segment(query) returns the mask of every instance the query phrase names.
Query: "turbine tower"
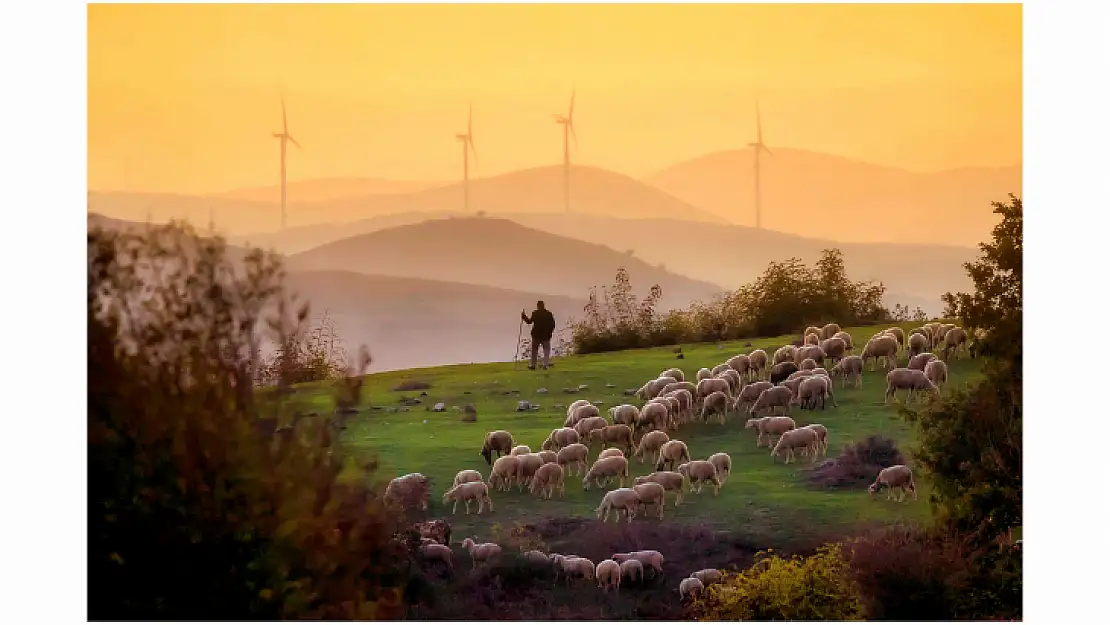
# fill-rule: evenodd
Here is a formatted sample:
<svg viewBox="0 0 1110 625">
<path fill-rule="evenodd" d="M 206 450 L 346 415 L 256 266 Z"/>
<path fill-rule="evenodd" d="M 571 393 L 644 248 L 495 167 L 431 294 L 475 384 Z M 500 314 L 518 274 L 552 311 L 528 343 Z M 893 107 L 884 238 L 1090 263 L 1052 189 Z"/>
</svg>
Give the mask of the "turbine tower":
<svg viewBox="0 0 1110 625">
<path fill-rule="evenodd" d="M 469 214 L 469 156 L 472 152 L 476 162 L 478 159 L 473 139 L 472 124 L 472 104 L 468 110 L 468 121 L 466 133 L 456 134 L 456 139 L 462 143 L 463 158 L 464 196 L 464 213 Z"/>
<path fill-rule="evenodd" d="M 568 114 L 564 116 L 558 114 L 554 114 L 556 123 L 563 125 L 564 153 L 564 192 L 565 210 L 569 215 L 570 209 L 569 195 L 570 185 L 570 149 L 569 138 L 574 137 L 575 148 L 578 145 L 573 123 L 573 118 L 575 94 L 575 90 L 573 88 Z"/>
<path fill-rule="evenodd" d="M 756 100 L 755 106 L 756 110 L 757 126 L 756 141 L 747 145 L 754 148 L 755 214 L 756 219 L 755 224 L 757 229 L 762 229 L 761 220 L 760 156 L 760 152 L 764 151 L 770 156 L 772 153 L 763 142 L 761 124 L 761 119 L 759 109 L 758 100 Z"/>
<path fill-rule="evenodd" d="M 282 120 L 283 128 L 281 133 L 273 133 L 273 137 L 280 139 L 280 173 L 281 195 L 281 228 L 283 231 L 286 227 L 286 161 L 287 141 L 291 142 L 300 149 L 302 149 L 295 139 L 289 134 L 287 124 L 284 98 L 283 95 L 281 99 L 282 107 Z"/>
</svg>

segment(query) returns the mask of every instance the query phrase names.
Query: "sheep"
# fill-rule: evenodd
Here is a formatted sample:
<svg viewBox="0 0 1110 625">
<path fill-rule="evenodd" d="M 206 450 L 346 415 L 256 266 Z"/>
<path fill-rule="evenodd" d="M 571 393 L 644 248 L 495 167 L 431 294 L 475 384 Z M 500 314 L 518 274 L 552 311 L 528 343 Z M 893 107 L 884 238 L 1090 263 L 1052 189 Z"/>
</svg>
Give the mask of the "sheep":
<svg viewBox="0 0 1110 625">
<path fill-rule="evenodd" d="M 592 480 L 601 488 L 603 479 L 606 484 L 613 478 L 618 478 L 620 487 L 623 487 L 625 478 L 629 477 L 628 466 L 628 462 L 626 458 L 622 457 L 610 457 L 596 460 L 582 479 L 583 490 L 589 490 L 589 485 Z"/>
<path fill-rule="evenodd" d="M 539 452 L 535 452 L 535 456 L 536 455 L 540 457 L 544 464 L 557 463 L 557 453 L 553 451 L 547 450 L 543 450 Z"/>
<path fill-rule="evenodd" d="M 695 460 L 679 465 L 677 472 L 681 474 L 689 480 L 692 488 L 697 483 L 697 489 L 695 492 L 700 493 L 705 482 L 709 482 L 713 484 L 715 497 L 719 494 L 720 482 L 716 468 L 712 463 L 704 460 Z"/>
<path fill-rule="evenodd" d="M 538 550 L 529 550 L 523 554 L 523 558 L 528 562 L 538 567 L 545 567 L 550 566 L 551 561 L 549 556 Z"/>
<path fill-rule="evenodd" d="M 526 485 L 530 486 L 532 478 L 537 470 L 546 464 L 543 458 L 537 454 L 530 453 L 517 456 L 521 459 L 518 467 L 517 480 L 518 491 L 522 491 Z"/>
<path fill-rule="evenodd" d="M 761 392 L 755 403 L 752 406 L 749 412 L 753 417 L 761 410 L 768 409 L 774 414 L 776 408 L 783 407 L 785 414 L 790 415 L 790 401 L 793 395 L 791 389 L 783 386 L 775 386 Z"/>
<path fill-rule="evenodd" d="M 725 392 L 719 391 L 715 391 L 704 399 L 701 416 L 702 422 L 708 422 L 708 417 L 714 414 L 718 414 L 720 424 L 724 425 L 726 418 L 730 401 L 729 397 Z"/>
<path fill-rule="evenodd" d="M 661 446 L 660 451 L 656 465 L 656 471 L 663 471 L 668 465 L 672 468 L 685 461 L 689 461 L 690 459 L 688 448 L 685 442 L 676 439 L 668 441 Z"/>
<path fill-rule="evenodd" d="M 814 346 L 818 345 L 821 339 L 819 333 L 807 333 L 804 337 L 804 346 Z"/>
<path fill-rule="evenodd" d="M 717 569 L 709 568 L 707 569 L 703 569 L 690 574 L 690 578 L 698 579 L 705 587 L 718 582 L 723 578 L 723 574 Z"/>
<path fill-rule="evenodd" d="M 635 490 L 623 487 L 607 492 L 604 496 L 599 506 L 595 511 L 597 515 L 597 519 L 603 522 L 607 522 L 607 519 L 611 511 L 615 512 L 617 522 L 619 523 L 619 515 L 621 510 L 624 510 L 627 522 L 631 523 L 631 520 L 635 515 L 636 508 L 639 504 L 639 498 Z"/>
<path fill-rule="evenodd" d="M 894 465 L 883 469 L 879 472 L 875 481 L 868 487 L 869 495 L 873 499 L 878 490 L 884 486 L 889 489 L 887 499 L 891 498 L 894 489 L 899 488 L 901 492 L 897 501 L 904 501 L 905 493 L 907 489 L 912 493 L 913 501 L 917 500 L 917 493 L 911 469 L 904 465 Z"/>
<path fill-rule="evenodd" d="M 483 504 L 489 512 L 493 512 L 492 501 L 489 494 L 489 488 L 485 482 L 478 481 L 464 483 L 453 487 L 443 495 L 443 505 L 453 501 L 452 514 L 457 513 L 457 505 L 460 500 L 464 502 L 465 513 L 469 515 L 469 506 L 471 501 L 478 501 L 478 514 L 482 514 Z"/>
<path fill-rule="evenodd" d="M 548 463 L 543 465 L 538 469 L 534 473 L 530 489 L 530 493 L 534 495 L 538 492 L 545 499 L 551 499 L 556 489 L 558 490 L 561 498 L 565 495 L 564 470 L 562 466 L 556 463 Z"/>
<path fill-rule="evenodd" d="M 488 485 L 502 491 L 508 491 L 516 479 L 520 469 L 521 456 L 504 456 L 497 459 L 494 463 L 488 481 Z"/>
<path fill-rule="evenodd" d="M 691 382 L 679 381 L 680 382 L 670 383 L 663 387 L 658 396 L 665 396 L 677 390 L 686 390 L 692 394 L 696 393 L 696 384 Z"/>
<path fill-rule="evenodd" d="M 396 505 L 404 509 L 408 503 L 414 500 L 419 502 L 420 510 L 428 510 L 428 504 L 427 500 L 430 484 L 428 478 L 419 473 L 412 473 L 394 479 L 390 481 L 383 495 L 383 503 L 390 507 Z"/>
<path fill-rule="evenodd" d="M 609 588 L 614 588 L 619 594 L 619 589 L 621 578 L 621 565 L 611 559 L 607 559 L 597 563 L 595 576 L 601 589 L 607 594 Z"/>
<path fill-rule="evenodd" d="M 924 334 L 915 333 L 908 336 L 908 353 L 912 362 L 913 357 L 926 352 L 929 348 L 929 342 Z"/>
<path fill-rule="evenodd" d="M 718 477 L 722 486 L 725 484 L 731 472 L 732 464 L 731 456 L 724 452 L 718 452 L 709 456 L 707 460 L 710 463 L 716 468 Z"/>
<path fill-rule="evenodd" d="M 620 563 L 619 565 L 622 578 L 627 577 L 630 582 L 639 581 L 643 581 L 644 573 L 642 563 L 634 559 L 630 559 Z"/>
<path fill-rule="evenodd" d="M 704 585 L 699 579 L 692 577 L 681 580 L 679 587 L 680 600 L 683 600 L 689 597 L 700 595 L 704 590 Z"/>
<path fill-rule="evenodd" d="M 722 372 L 732 368 L 726 363 L 721 363 L 711 369 L 712 376 L 718 376 Z"/>
<path fill-rule="evenodd" d="M 756 380 L 761 380 L 768 365 L 768 354 L 762 349 L 756 349 L 749 354 L 750 370 L 755 376 Z"/>
<path fill-rule="evenodd" d="M 739 354 L 729 359 L 725 362 L 744 379 L 750 376 L 751 364 L 750 357 L 746 354 Z"/>
<path fill-rule="evenodd" d="M 680 382 L 684 381 L 684 374 L 681 369 L 677 368 L 671 368 L 659 374 L 658 378 L 670 377 L 674 378 L 676 381 Z"/>
<path fill-rule="evenodd" d="M 785 451 L 787 456 L 786 464 L 788 464 L 794 459 L 794 448 L 804 447 L 807 452 L 814 451 L 814 457 L 816 454 L 816 450 L 818 435 L 816 431 L 812 429 L 802 428 L 798 428 L 785 432 L 779 439 L 779 440 L 771 452 L 771 456 L 773 460 L 777 459 L 778 455 Z"/>
<path fill-rule="evenodd" d="M 827 455 L 828 443 L 827 439 L 828 433 L 827 428 L 821 424 L 810 424 L 803 427 L 816 431 L 817 437 L 817 441 L 815 449 L 816 453 Z"/>
<path fill-rule="evenodd" d="M 843 388 L 845 381 L 851 377 L 855 388 L 860 388 L 862 384 L 863 361 L 861 357 L 856 355 L 852 355 L 845 358 L 833 366 L 832 374 L 841 378 L 841 387 Z"/>
<path fill-rule="evenodd" d="M 737 397 L 733 406 L 734 411 L 741 412 L 757 400 L 761 392 L 773 386 L 770 382 L 761 380 L 748 385 L 743 388 Z"/>
<path fill-rule="evenodd" d="M 887 406 L 897 390 L 907 389 L 906 402 L 910 401 L 915 390 L 937 392 L 937 387 L 928 379 L 923 371 L 915 369 L 897 368 L 887 374 L 887 387 L 884 402 Z"/>
<path fill-rule="evenodd" d="M 515 456 L 523 455 L 531 453 L 530 447 L 526 445 L 517 445 L 511 450 L 510 455 Z"/>
<path fill-rule="evenodd" d="M 613 457 L 625 457 L 624 452 L 617 448 L 606 448 L 600 452 L 597 458 L 599 460 L 604 458 Z"/>
<path fill-rule="evenodd" d="M 792 345 L 788 345 L 781 347 L 775 351 L 772 360 L 772 366 L 787 362 L 793 362 L 794 352 L 797 349 Z"/>
<path fill-rule="evenodd" d="M 802 380 L 798 388 L 798 396 L 799 404 L 804 408 L 815 408 L 819 400 L 821 408 L 824 409 L 831 385 L 831 381 L 824 376 L 811 376 Z"/>
<path fill-rule="evenodd" d="M 762 446 L 763 439 L 766 435 L 769 448 L 771 445 L 771 436 L 776 435 L 780 436 L 786 432 L 792 430 L 796 427 L 794 420 L 790 417 L 778 416 L 770 416 L 756 419 L 749 419 L 746 424 L 746 429 L 755 429 L 757 433 L 757 448 Z"/>
<path fill-rule="evenodd" d="M 500 546 L 495 543 L 476 543 L 473 539 L 468 537 L 461 542 L 461 546 L 470 553 L 472 561 L 472 569 L 476 567 L 477 563 L 480 561 L 488 563 L 500 556 L 502 551 Z"/>
<path fill-rule="evenodd" d="M 634 485 L 640 485 L 648 483 L 655 483 L 661 485 L 665 491 L 677 491 L 675 507 L 679 506 L 684 498 L 685 484 L 685 479 L 683 475 L 674 471 L 657 471 L 645 476 L 636 477 L 634 480 Z"/>
<path fill-rule="evenodd" d="M 650 453 L 652 456 L 652 464 L 657 462 L 660 448 L 671 439 L 665 431 L 653 431 L 645 434 L 641 439 L 639 444 L 633 454 L 643 463 L 646 455 Z"/>
<path fill-rule="evenodd" d="M 938 345 L 945 345 L 945 338 L 948 332 L 957 327 L 956 324 L 941 324 L 937 331 L 937 340 L 934 342 Z"/>
<path fill-rule="evenodd" d="M 693 411 L 693 392 L 686 389 L 679 389 L 670 392 L 664 397 L 673 397 L 679 404 L 678 414 L 681 420 L 691 419 Z"/>
<path fill-rule="evenodd" d="M 800 370 L 811 370 L 816 368 L 817 364 L 815 360 L 811 358 L 807 358 L 801 362 L 799 366 Z"/>
<path fill-rule="evenodd" d="M 782 382 L 780 386 L 788 388 L 791 392 L 790 405 L 797 404 L 799 387 L 804 379 L 808 379 L 812 375 L 798 375 L 804 373 L 809 374 L 809 371 L 799 371 L 788 379 Z"/>
<path fill-rule="evenodd" d="M 924 371 L 926 376 L 938 389 L 943 385 L 947 383 L 948 371 L 946 363 L 941 360 L 932 360 L 926 364 Z"/>
<path fill-rule="evenodd" d="M 449 570 L 453 569 L 452 556 L 452 550 L 447 546 L 436 543 L 422 544 L 419 548 L 419 554 L 424 561 L 439 561 L 444 563 Z"/>
<path fill-rule="evenodd" d="M 820 334 L 822 338 L 826 340 L 841 332 L 841 329 L 839 325 L 835 323 L 827 323 L 821 330 Z"/>
<path fill-rule="evenodd" d="M 884 332 L 888 333 L 895 337 L 899 347 L 905 347 L 906 341 L 904 330 L 901 328 L 896 326 L 887 329 Z"/>
<path fill-rule="evenodd" d="M 930 362 L 938 358 L 930 352 L 923 352 L 910 359 L 906 368 L 924 371 L 926 365 Z"/>
<path fill-rule="evenodd" d="M 895 368 L 897 364 L 898 342 L 895 336 L 885 335 L 871 339 L 867 342 L 861 355 L 864 363 L 873 357 L 876 361 L 871 364 L 871 371 L 875 371 L 875 363 L 881 356 L 884 360 L 884 368 L 888 370 Z"/>
<path fill-rule="evenodd" d="M 592 580 L 596 569 L 593 562 L 588 559 L 575 556 L 564 556 L 560 554 L 553 554 L 551 557 L 556 569 L 556 582 L 560 573 L 563 574 L 569 586 L 571 576 L 579 576 L 586 580 Z"/>
<path fill-rule="evenodd" d="M 677 397 L 672 395 L 656 398 L 656 401 L 665 404 L 668 409 L 668 423 L 670 427 L 677 427 L 678 418 L 682 410 L 682 404 Z"/>
<path fill-rule="evenodd" d="M 580 436 L 577 430 L 569 427 L 553 429 L 549 437 L 553 445 L 551 450 L 557 452 L 568 445 L 580 442 Z"/>
<path fill-rule="evenodd" d="M 636 493 L 639 500 L 639 505 L 643 506 L 646 514 L 647 505 L 654 504 L 658 505 L 658 518 L 662 521 L 665 504 L 665 493 L 666 489 L 663 485 L 653 482 L 646 482 L 635 484 L 631 487 Z"/>
<path fill-rule="evenodd" d="M 600 416 L 600 412 L 597 407 L 587 403 L 588 404 L 580 405 L 571 411 L 564 423 L 564 427 L 575 427 L 584 420 L 591 418 Z"/>
<path fill-rule="evenodd" d="M 826 357 L 832 359 L 834 363 L 837 362 L 845 356 L 847 349 L 847 344 L 843 339 L 836 337 L 830 337 L 819 344 L 820 349 L 825 353 Z"/>
<path fill-rule="evenodd" d="M 704 379 L 707 379 L 713 377 L 713 374 L 711 370 L 707 368 L 701 368 L 697 371 L 695 382 L 699 382 Z"/>
<path fill-rule="evenodd" d="M 811 334 L 817 335 L 819 338 L 821 333 L 821 328 L 817 326 L 807 326 L 803 333 L 803 340 L 805 336 Z"/>
<path fill-rule="evenodd" d="M 677 382 L 676 378 L 665 376 L 648 382 L 636 391 L 635 395 L 640 398 L 646 400 L 658 395 L 660 389 L 666 386 L 666 384 Z"/>
<path fill-rule="evenodd" d="M 460 470 L 455 477 L 452 486 L 458 486 L 459 484 L 476 481 L 479 482 L 483 481 L 481 473 L 475 470 Z"/>
<path fill-rule="evenodd" d="M 609 420 L 614 424 L 623 424 L 631 426 L 635 423 L 639 413 L 639 407 L 631 404 L 622 404 L 608 409 Z"/>
<path fill-rule="evenodd" d="M 630 456 L 634 448 L 632 431 L 629 425 L 619 424 L 617 425 L 606 426 L 590 431 L 587 440 L 588 447 L 595 442 L 600 442 L 604 445 L 617 444 L 622 445 Z"/>
<path fill-rule="evenodd" d="M 807 359 L 811 359 L 817 363 L 822 363 L 827 356 L 823 349 L 818 344 L 802 346 L 794 351 L 794 361 L 801 369 L 801 363 Z"/>
<path fill-rule="evenodd" d="M 636 423 L 637 431 L 647 426 L 657 430 L 662 430 L 666 427 L 670 413 L 669 407 L 665 403 L 647 402 L 641 410 Z"/>
<path fill-rule="evenodd" d="M 486 434 L 481 452 L 488 464 L 492 465 L 492 453 L 496 452 L 498 457 L 509 454 L 515 445 L 511 433 L 504 430 L 496 430 Z"/>
<path fill-rule="evenodd" d="M 560 449 L 557 455 L 557 463 L 566 470 L 568 465 L 573 464 L 577 470 L 575 475 L 581 475 L 586 468 L 588 455 L 588 447 L 581 443 L 574 443 Z"/>
<path fill-rule="evenodd" d="M 839 331 L 834 334 L 832 338 L 838 338 L 845 342 L 845 352 L 850 351 L 854 349 L 854 345 L 853 340 L 850 334 L 844 331 Z"/>
<path fill-rule="evenodd" d="M 735 370 L 729 369 L 716 376 L 721 379 L 724 379 L 729 382 L 730 395 L 736 395 L 743 386 L 743 380 L 742 375 Z"/>
<path fill-rule="evenodd" d="M 771 369 L 769 380 L 772 384 L 777 384 L 785 379 L 791 374 L 799 370 L 799 368 L 796 363 L 791 361 L 775 364 Z"/>
<path fill-rule="evenodd" d="M 579 421 L 573 428 L 579 433 L 580 439 L 585 437 L 588 445 L 589 438 L 592 431 L 601 429 L 607 427 L 609 424 L 604 417 L 598 416 L 592 416 Z"/>
<path fill-rule="evenodd" d="M 708 396 L 712 393 L 718 391 L 722 392 L 731 398 L 731 387 L 728 380 L 720 378 L 711 378 L 700 381 L 697 385 L 695 399 L 700 403 Z"/>
<path fill-rule="evenodd" d="M 957 327 L 953 327 L 944 334 L 943 342 L 944 350 L 944 359 L 948 360 L 950 351 L 952 351 L 958 360 L 960 351 L 961 346 L 966 349 L 967 341 L 967 333 L 963 328 Z"/>
<path fill-rule="evenodd" d="M 642 550 L 628 553 L 616 553 L 611 556 L 612 559 L 620 563 L 631 559 L 639 561 L 645 568 L 653 571 L 653 574 L 663 574 L 662 566 L 664 562 L 663 556 L 659 551 L 653 550 Z"/>
</svg>

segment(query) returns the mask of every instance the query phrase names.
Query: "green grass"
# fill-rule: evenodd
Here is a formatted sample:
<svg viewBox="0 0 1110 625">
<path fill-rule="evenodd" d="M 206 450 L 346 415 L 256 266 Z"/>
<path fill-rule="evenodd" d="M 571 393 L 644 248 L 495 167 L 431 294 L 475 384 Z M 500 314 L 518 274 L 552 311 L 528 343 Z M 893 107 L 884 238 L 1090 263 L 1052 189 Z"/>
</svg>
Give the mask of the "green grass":
<svg viewBox="0 0 1110 625">
<path fill-rule="evenodd" d="M 377 453 L 385 478 L 418 471 L 431 478 L 433 489 L 430 515 L 449 519 L 459 537 L 468 534 L 490 539 L 490 526 L 547 517 L 592 517 L 606 489 L 583 490 L 579 478 L 567 477 L 565 499 L 541 500 L 524 492 L 493 492 L 494 512 L 483 516 L 452 514 L 440 501 L 459 469 L 477 469 L 488 478 L 489 467 L 479 453 L 486 431 L 508 429 L 518 444 L 527 444 L 536 452 L 551 429 L 562 426 L 566 405 L 579 398 L 605 402 L 601 411 L 615 404 L 643 402 L 622 396 L 623 389 L 636 388 L 668 367 L 679 366 L 691 380 L 699 367 L 713 367 L 733 355 L 761 347 L 771 354 L 789 338 L 780 337 L 723 344 L 682 345 L 683 361 L 669 347 L 563 358 L 549 371 L 528 371 L 524 364 L 498 363 L 447 366 L 368 375 L 363 401 L 377 406 L 400 407 L 400 397 L 418 397 L 420 391 L 392 392 L 402 380 L 419 380 L 432 384 L 421 404 L 403 412 L 364 410 L 349 420 L 345 438 L 350 445 Z M 872 502 L 865 491 L 826 491 L 809 486 L 801 470 L 805 463 L 773 462 L 766 448 L 756 448 L 754 432 L 743 428 L 745 418 L 731 413 L 727 423 L 685 424 L 672 437 L 686 441 L 695 460 L 723 450 L 732 456 L 734 471 L 716 499 L 709 488 L 698 495 L 690 493 L 677 511 L 669 502 L 664 519 L 668 522 L 699 522 L 747 535 L 758 544 L 779 547 L 801 539 L 846 533 L 863 524 L 926 520 L 929 485 L 919 478 L 919 501 L 900 504 L 879 497 Z M 829 429 L 829 456 L 835 456 L 843 445 L 876 433 L 894 438 L 905 455 L 914 441 L 914 429 L 899 416 L 895 405 L 884 406 L 885 373 L 865 371 L 862 389 L 836 388 L 838 407 L 814 411 L 793 410 L 798 425 L 819 422 Z M 977 375 L 978 363 L 965 358 L 949 363 L 949 388 L 961 386 Z M 329 405 L 328 390 L 311 386 L 298 393 L 323 409 Z M 858 354 L 866 340 L 881 327 L 850 328 Z M 474 403 L 479 413 L 477 423 L 464 423 L 454 407 Z M 632 459 L 629 470 L 634 477 L 652 472 L 651 466 Z M 538 412 L 514 412 L 520 398 L 543 406 Z M 576 394 L 563 394 L 563 388 L 589 384 L 589 389 Z M 429 411 L 437 401 L 446 403 L 446 413 Z M 633 523 L 658 523 L 657 519 L 638 517 Z M 542 386 L 551 391 L 545 395 L 535 392 Z M 918 324 L 903 324 L 907 330 Z"/>
</svg>

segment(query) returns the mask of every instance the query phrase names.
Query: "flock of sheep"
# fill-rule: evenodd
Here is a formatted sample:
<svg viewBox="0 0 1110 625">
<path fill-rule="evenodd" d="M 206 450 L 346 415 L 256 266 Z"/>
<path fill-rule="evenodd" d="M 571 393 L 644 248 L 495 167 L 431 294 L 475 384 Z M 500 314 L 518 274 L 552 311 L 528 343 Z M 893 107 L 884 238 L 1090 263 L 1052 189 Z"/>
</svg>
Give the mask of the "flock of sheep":
<svg viewBox="0 0 1110 625">
<path fill-rule="evenodd" d="M 785 345 L 770 356 L 762 349 L 733 357 L 711 369 L 701 368 L 691 383 L 679 368 L 667 369 L 634 392 L 644 405 L 624 404 L 607 409 L 607 418 L 588 400 L 577 400 L 568 407 L 563 427 L 553 429 L 537 451 L 516 442 L 510 432 L 501 429 L 486 434 L 480 453 L 491 467 L 487 481 L 477 469 L 460 470 L 442 500 L 455 512 L 462 501 L 466 515 L 475 501 L 478 513 L 494 510 L 491 492 L 517 489 L 545 499 L 564 495 L 567 476 L 580 476 L 583 491 L 617 482 L 618 488 L 605 492 L 595 513 L 603 523 L 613 514 L 618 523 L 622 511 L 627 522 L 652 508 L 662 520 L 668 492 L 674 492 L 674 506 L 681 505 L 685 490 L 700 493 L 705 485 L 712 485 L 716 497 L 732 470 L 731 456 L 720 451 L 702 459 L 692 459 L 687 443 L 672 437 L 683 425 L 698 420 L 705 423 L 715 416 L 722 425 L 730 413 L 747 413 L 746 429 L 756 430 L 756 447 L 769 446 L 773 460 L 783 455 L 790 464 L 796 453 L 815 459 L 828 451 L 828 429 L 819 423 L 798 427 L 790 415 L 792 406 L 810 410 L 836 404 L 833 379 L 839 378 L 841 389 L 850 379 L 856 388 L 861 386 L 863 368 L 869 363 L 873 372 L 880 357 L 887 372 L 885 402 L 902 389 L 908 402 L 915 391 L 936 392 L 947 380 L 947 364 L 930 350 L 940 350 L 946 360 L 967 351 L 967 332 L 952 324 L 928 323 L 907 333 L 897 326 L 871 336 L 859 356 L 849 354 L 854 348 L 851 336 L 834 323 L 806 328 L 801 346 Z M 642 578 L 645 568 L 661 573 L 663 554 L 651 550 L 615 555 L 597 564 L 573 555 L 527 552 L 526 559 L 553 566 L 557 577 L 594 579 L 606 591 L 619 588 L 621 578 Z M 882 488 L 888 489 L 888 500 L 898 488 L 900 502 L 908 491 L 917 499 L 912 470 L 901 464 L 881 470 L 868 490 L 872 497 Z M 386 502 L 402 502 L 414 496 L 426 511 L 428 480 L 418 472 L 392 480 L 385 493 Z M 690 596 L 720 578 L 720 571 L 708 569 L 693 573 L 679 584 L 680 597 Z M 500 556 L 500 545 L 462 540 L 475 565 Z M 450 563 L 450 547 L 426 536 L 420 552 L 426 558 Z M 629 461 L 635 457 L 641 464 L 650 459 L 654 472 L 630 480 Z M 908 366 L 897 367 L 901 349 L 908 350 Z M 595 446 L 601 449 L 591 464 L 588 457 Z M 834 364 L 828 371 L 823 366 L 827 359 Z"/>
</svg>

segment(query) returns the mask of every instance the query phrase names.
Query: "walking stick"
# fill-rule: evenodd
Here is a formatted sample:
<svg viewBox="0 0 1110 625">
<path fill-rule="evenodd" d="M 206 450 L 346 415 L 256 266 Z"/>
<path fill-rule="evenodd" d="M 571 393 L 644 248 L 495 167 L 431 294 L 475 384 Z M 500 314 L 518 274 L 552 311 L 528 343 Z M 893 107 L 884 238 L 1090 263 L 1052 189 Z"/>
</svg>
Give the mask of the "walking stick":
<svg viewBox="0 0 1110 625">
<path fill-rule="evenodd" d="M 513 363 L 514 365 L 513 370 L 516 371 L 517 369 L 517 365 L 520 349 L 522 333 L 523 325 L 524 322 L 522 318 L 519 323 L 518 332 L 518 338 L 515 346 Z"/>
</svg>

